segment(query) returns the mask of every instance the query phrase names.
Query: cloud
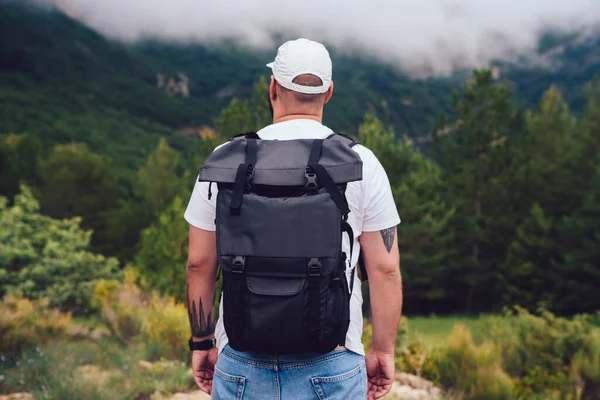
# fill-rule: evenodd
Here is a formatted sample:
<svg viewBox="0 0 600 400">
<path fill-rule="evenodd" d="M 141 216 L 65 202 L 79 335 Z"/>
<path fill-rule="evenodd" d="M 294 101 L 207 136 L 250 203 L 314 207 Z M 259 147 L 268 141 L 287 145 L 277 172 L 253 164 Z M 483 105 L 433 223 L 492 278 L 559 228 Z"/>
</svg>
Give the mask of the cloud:
<svg viewBox="0 0 600 400">
<path fill-rule="evenodd" d="M 372 55 L 384 61 L 397 64 L 407 71 L 426 71 L 437 74 L 444 74 L 456 67 L 473 67 L 485 65 L 492 59 L 503 59 L 518 54 L 534 52 L 541 31 L 551 29 L 565 31 L 594 28 L 600 26 L 600 0 L 331 0 L 304 0 L 300 1 L 258 0 L 36 0 L 41 3 L 55 4 L 82 21 L 110 37 L 131 41 L 149 37 L 182 41 L 211 41 L 225 38 L 238 40 L 244 45 L 261 48 L 271 48 L 277 45 L 272 39 L 274 33 L 312 38 L 323 42 L 338 49 Z"/>
</svg>

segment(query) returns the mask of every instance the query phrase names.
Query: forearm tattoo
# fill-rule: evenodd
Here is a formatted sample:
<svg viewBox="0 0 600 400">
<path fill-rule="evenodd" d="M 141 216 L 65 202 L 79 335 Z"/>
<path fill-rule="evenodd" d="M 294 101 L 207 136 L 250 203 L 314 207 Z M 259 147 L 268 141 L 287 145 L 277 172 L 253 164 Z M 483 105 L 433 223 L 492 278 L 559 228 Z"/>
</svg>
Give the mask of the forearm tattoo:
<svg viewBox="0 0 600 400">
<path fill-rule="evenodd" d="M 395 228 L 389 228 L 380 231 L 386 250 L 390 253 L 392 249 L 394 242 L 395 232 Z"/>
<path fill-rule="evenodd" d="M 195 300 L 190 302 L 189 291 L 189 283 L 186 288 L 186 294 L 188 306 L 188 314 L 192 335 L 194 337 L 200 338 L 208 336 L 214 333 L 215 329 L 215 324 L 213 320 L 212 310 L 207 313 L 205 313 L 202 300 L 199 296 L 198 301 L 198 307 L 197 309 Z"/>
</svg>

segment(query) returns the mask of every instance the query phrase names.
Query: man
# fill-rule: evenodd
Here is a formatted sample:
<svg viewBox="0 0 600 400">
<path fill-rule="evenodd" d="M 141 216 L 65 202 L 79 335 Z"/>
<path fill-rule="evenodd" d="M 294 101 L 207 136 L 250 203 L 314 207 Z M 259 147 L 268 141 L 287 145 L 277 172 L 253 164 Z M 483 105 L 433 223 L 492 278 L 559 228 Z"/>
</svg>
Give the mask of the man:
<svg viewBox="0 0 600 400">
<path fill-rule="evenodd" d="M 400 222 L 386 173 L 378 160 L 371 151 L 357 144 L 353 148 L 363 162 L 363 180 L 347 184 L 346 196 L 351 211 L 347 220 L 355 234 L 351 265 L 357 265 L 359 249 L 363 256 L 369 279 L 373 329 L 372 345 L 366 355 L 361 340 L 363 325 L 361 306 L 362 298 L 359 279 L 356 274 L 350 304 L 350 322 L 345 344 L 326 354 L 308 354 L 276 355 L 239 352 L 231 348 L 222 322 L 223 306 L 221 301 L 218 321 L 214 322 L 212 316 L 215 298 L 217 270 L 217 258 L 215 230 L 215 207 L 216 189 L 205 182 L 196 182 L 185 216 L 190 225 L 187 276 L 188 305 L 193 342 L 203 343 L 203 350 L 193 350 L 192 369 L 198 387 L 215 398 L 274 399 L 377 399 L 389 392 L 394 379 L 394 361 L 395 345 L 402 304 L 402 290 L 396 227 Z M 334 133 L 322 124 L 323 108 L 333 94 L 332 65 L 328 52 L 323 45 L 306 39 L 299 39 L 282 45 L 274 62 L 267 65 L 272 71 L 269 95 L 274 123 L 257 132 L 261 140 L 322 139 Z M 216 338 L 216 347 L 211 348 L 211 338 Z"/>
</svg>

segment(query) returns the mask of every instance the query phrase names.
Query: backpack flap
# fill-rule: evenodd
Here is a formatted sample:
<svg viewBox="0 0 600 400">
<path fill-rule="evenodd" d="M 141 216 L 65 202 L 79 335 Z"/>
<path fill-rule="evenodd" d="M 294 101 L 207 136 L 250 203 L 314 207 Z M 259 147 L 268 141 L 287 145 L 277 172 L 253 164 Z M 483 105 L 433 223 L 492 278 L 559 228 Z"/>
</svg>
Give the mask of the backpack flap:
<svg viewBox="0 0 600 400">
<path fill-rule="evenodd" d="M 327 351 L 343 341 L 349 320 L 349 294 L 341 249 L 342 235 L 342 221 L 339 209 L 328 192 L 301 197 L 269 198 L 250 193 L 244 196 L 244 206 L 237 216 L 230 212 L 231 190 L 222 190 L 217 194 L 217 249 L 223 274 L 224 324 L 232 348 L 255 351 L 281 352 Z"/>
<path fill-rule="evenodd" d="M 330 275 L 340 260 L 339 244 L 342 234 L 340 212 L 328 193 L 322 193 L 302 198 L 270 198 L 249 194 L 245 196 L 240 215 L 231 215 L 229 206 L 232 194 L 228 191 L 219 191 L 217 205 L 217 249 L 221 266 L 226 272 L 235 270 L 234 260 L 236 256 L 254 255 L 255 259 L 246 259 L 244 272 L 250 276 L 291 277 L 306 277 L 308 262 L 311 258 L 318 258 L 321 263 L 321 275 Z M 291 259 L 304 261 L 295 261 L 290 263 Z"/>
<path fill-rule="evenodd" d="M 297 140 L 256 140 L 258 145 L 257 160 L 254 170 L 253 184 L 260 185 L 295 186 L 304 185 L 307 162 L 311 149 L 313 139 L 301 139 Z M 347 144 L 347 139 L 335 137 L 324 141 L 321 156 L 319 162 L 327 170 L 335 184 L 340 184 L 362 180 L 362 161 L 359 155 Z M 213 152 L 207 159 L 200 170 L 199 181 L 234 184 L 238 168 L 245 160 L 247 141 L 256 139 L 241 138 L 226 144 Z"/>
</svg>

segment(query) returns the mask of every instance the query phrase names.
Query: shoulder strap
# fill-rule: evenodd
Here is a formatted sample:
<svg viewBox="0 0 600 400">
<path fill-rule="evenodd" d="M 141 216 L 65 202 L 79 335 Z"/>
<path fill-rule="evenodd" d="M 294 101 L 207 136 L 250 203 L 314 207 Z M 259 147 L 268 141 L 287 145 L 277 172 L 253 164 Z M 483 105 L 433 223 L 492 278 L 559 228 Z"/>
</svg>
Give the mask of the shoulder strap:
<svg viewBox="0 0 600 400">
<path fill-rule="evenodd" d="M 359 251 L 358 266 L 360 271 L 360 275 L 361 281 L 367 281 L 368 279 L 367 271 L 365 265 L 363 256 L 362 251 Z M 356 146 L 354 145 L 361 144 L 357 140 L 347 135 L 338 133 L 334 133 L 330 135 L 325 139 L 329 139 L 337 136 L 348 140 L 350 148 Z M 352 248 L 351 253 L 352 255 Z M 354 275 L 354 268 L 353 273 Z"/>
<path fill-rule="evenodd" d="M 327 171 L 319 162 L 321 154 L 323 142 L 323 139 L 314 139 L 312 144 L 305 176 L 306 178 L 307 185 L 312 181 L 311 174 L 315 174 L 319 183 L 323 185 L 323 186 L 330 195 L 340 211 L 343 217 L 343 221 L 346 222 L 350 210 L 346 198 L 336 185 Z"/>
<path fill-rule="evenodd" d="M 260 138 L 256 132 L 250 131 L 251 132 L 242 133 L 235 135 L 229 139 L 232 141 L 243 139 L 260 139 Z"/>
</svg>

